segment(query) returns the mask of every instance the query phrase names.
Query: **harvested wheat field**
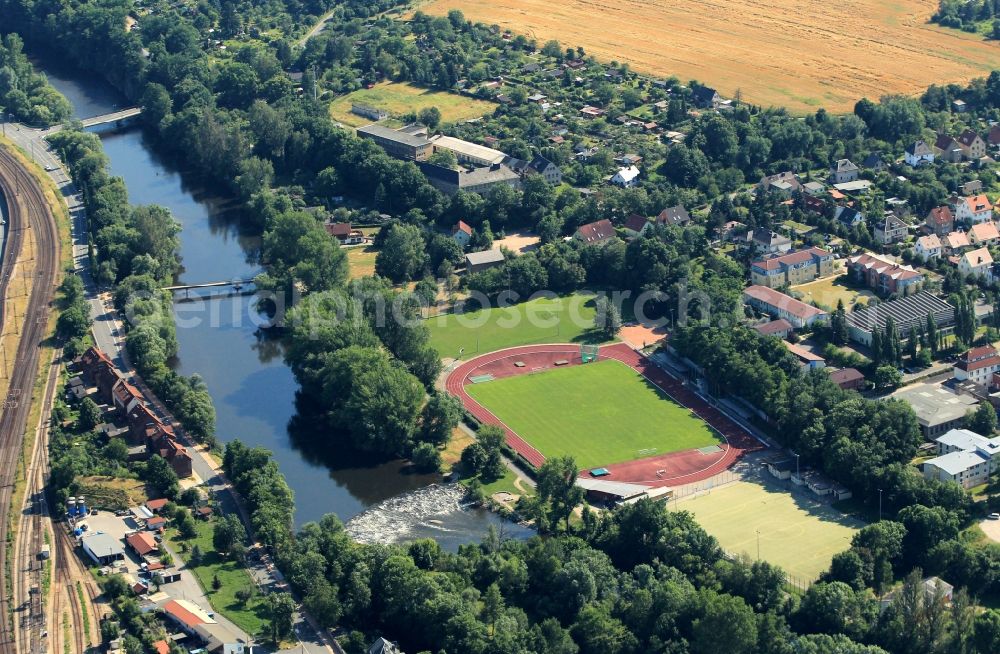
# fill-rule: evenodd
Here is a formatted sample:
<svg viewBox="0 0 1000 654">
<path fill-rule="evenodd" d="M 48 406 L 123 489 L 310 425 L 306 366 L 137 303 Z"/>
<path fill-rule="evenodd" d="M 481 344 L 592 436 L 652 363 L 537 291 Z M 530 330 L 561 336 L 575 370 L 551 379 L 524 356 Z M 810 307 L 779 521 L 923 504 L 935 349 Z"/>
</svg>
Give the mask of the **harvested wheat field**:
<svg viewBox="0 0 1000 654">
<path fill-rule="evenodd" d="M 444 14 L 453 7 L 462 10 L 466 17 L 529 35 L 540 43 L 555 38 L 565 46 L 581 47 L 599 59 L 629 64 L 634 70 L 662 76 L 675 75 L 684 82 L 693 78 L 730 97 L 739 89 L 744 99 L 762 105 L 784 106 L 796 112 L 810 112 L 822 106 L 832 111 L 850 111 L 859 97 L 875 98 L 888 93 L 916 94 L 932 83 L 963 82 L 1000 67 L 1000 44 L 983 40 L 982 36 L 939 27 L 926 22 L 937 6 L 937 0 L 845 0 L 836 4 L 809 0 L 632 0 L 616 4 L 587 0 L 510 0 L 501 4 L 490 0 L 434 0 L 420 8 L 429 13 Z"/>
</svg>

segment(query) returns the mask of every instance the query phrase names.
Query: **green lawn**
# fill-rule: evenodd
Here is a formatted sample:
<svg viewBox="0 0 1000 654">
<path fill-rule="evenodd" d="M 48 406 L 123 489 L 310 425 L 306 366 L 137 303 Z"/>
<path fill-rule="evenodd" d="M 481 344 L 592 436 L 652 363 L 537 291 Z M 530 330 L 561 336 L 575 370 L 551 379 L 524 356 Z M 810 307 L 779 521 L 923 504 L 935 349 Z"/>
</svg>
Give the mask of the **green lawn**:
<svg viewBox="0 0 1000 654">
<path fill-rule="evenodd" d="M 594 309 L 593 295 L 574 294 L 557 298 L 539 298 L 505 308 L 484 309 L 462 314 L 447 314 L 427 319 L 426 323 L 431 333 L 431 343 L 443 358 L 467 358 L 505 348 L 535 343 L 600 342 L 602 338 L 593 331 Z"/>
<path fill-rule="evenodd" d="M 690 499 L 680 499 L 676 509 L 690 511 L 707 532 L 717 538 L 723 548 L 734 555 L 745 554 L 755 559 L 757 555 L 757 534 L 759 530 L 760 558 L 779 566 L 800 581 L 814 580 L 828 568 L 834 555 L 849 548 L 851 537 L 865 524 L 809 497 L 808 491 L 793 493 L 777 483 L 766 479 L 761 481 L 738 481 Z M 675 509 L 672 501 L 669 509 Z"/>
<path fill-rule="evenodd" d="M 387 110 L 394 117 L 432 107 L 437 107 L 441 113 L 442 123 L 457 122 L 492 114 L 496 107 L 494 103 L 453 93 L 422 88 L 405 82 L 382 82 L 369 89 L 360 89 L 335 99 L 331 104 L 329 109 L 331 117 L 339 122 L 356 127 L 371 124 L 373 120 L 350 112 L 352 104 L 356 102 Z"/>
<path fill-rule="evenodd" d="M 169 529 L 165 537 L 171 550 L 185 560 L 196 543 L 204 553 L 202 565 L 191 569 L 201 585 L 207 592 L 209 600 L 214 610 L 223 615 L 239 627 L 252 636 L 257 635 L 266 624 L 266 606 L 261 595 L 255 595 L 245 606 L 236 600 L 235 593 L 242 588 L 255 586 L 247 570 L 236 562 L 223 558 L 214 550 L 213 541 L 214 520 L 209 522 L 197 520 L 197 536 L 189 540 L 181 540 L 176 529 Z M 222 584 L 218 591 L 212 589 L 213 577 L 217 575 Z M 181 552 L 182 542 L 188 548 L 188 552 Z"/>
<path fill-rule="evenodd" d="M 723 441 L 707 424 L 676 403 L 632 369 L 617 361 L 605 360 L 585 365 L 554 369 L 540 373 L 504 378 L 466 387 L 469 394 L 547 457 L 572 455 L 580 468 L 608 465 L 654 455 L 718 444 Z"/>
</svg>

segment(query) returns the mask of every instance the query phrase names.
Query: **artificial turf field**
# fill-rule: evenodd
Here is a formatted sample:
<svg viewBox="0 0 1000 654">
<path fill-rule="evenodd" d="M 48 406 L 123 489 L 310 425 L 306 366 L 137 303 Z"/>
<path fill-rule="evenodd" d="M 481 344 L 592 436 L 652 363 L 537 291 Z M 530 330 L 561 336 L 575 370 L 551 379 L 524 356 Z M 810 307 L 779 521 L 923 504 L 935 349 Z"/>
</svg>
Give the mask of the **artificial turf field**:
<svg viewBox="0 0 1000 654">
<path fill-rule="evenodd" d="M 706 423 L 672 400 L 634 370 L 619 361 L 605 360 L 593 363 L 498 379 L 467 386 L 465 391 L 547 458 L 571 454 L 580 468 L 603 466 L 678 451 L 720 444 L 724 442 Z"/>
<path fill-rule="evenodd" d="M 593 296 L 588 294 L 573 294 L 555 298 L 539 298 L 504 308 L 483 309 L 462 314 L 445 314 L 427 319 L 425 323 L 430 331 L 430 342 L 442 358 L 457 358 L 464 359 L 510 347 L 539 343 L 597 342 L 603 340 L 592 331 L 595 312 Z"/>
<path fill-rule="evenodd" d="M 849 548 L 851 538 L 865 524 L 841 513 L 832 507 L 812 499 L 804 492 L 791 492 L 777 483 L 766 480 L 760 481 L 737 481 L 689 499 L 680 499 L 676 509 L 690 511 L 705 530 L 716 538 L 724 549 L 733 554 L 745 554 L 755 560 L 757 553 L 757 534 L 760 530 L 760 558 L 781 567 L 790 575 L 803 582 L 816 579 L 829 565 L 834 555 Z"/>
</svg>

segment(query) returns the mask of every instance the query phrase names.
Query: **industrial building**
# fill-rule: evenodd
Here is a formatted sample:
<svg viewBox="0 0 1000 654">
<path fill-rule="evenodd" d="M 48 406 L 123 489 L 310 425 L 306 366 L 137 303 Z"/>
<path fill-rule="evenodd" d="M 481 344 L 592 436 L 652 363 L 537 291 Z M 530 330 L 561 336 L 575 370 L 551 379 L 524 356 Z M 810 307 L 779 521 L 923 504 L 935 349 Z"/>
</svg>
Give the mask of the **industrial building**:
<svg viewBox="0 0 1000 654">
<path fill-rule="evenodd" d="M 903 388 L 890 397 L 907 402 L 913 408 L 925 439 L 932 440 L 944 434 L 950 430 L 961 426 L 967 413 L 975 409 L 980 401 L 969 395 L 954 393 L 948 389 L 936 384 L 916 384 Z"/>
<path fill-rule="evenodd" d="M 849 338 L 854 341 L 866 345 L 871 345 L 873 330 L 878 329 L 881 333 L 885 330 L 888 318 L 892 317 L 900 337 L 904 339 L 908 337 L 911 327 L 915 327 L 919 330 L 926 326 L 928 316 L 933 316 L 937 328 L 943 333 L 949 332 L 955 321 L 955 309 L 950 304 L 928 292 L 924 291 L 911 296 L 855 310 L 847 314 Z"/>
<path fill-rule="evenodd" d="M 449 151 L 454 154 L 459 163 L 465 163 L 477 166 L 490 166 L 502 163 L 508 157 L 504 152 L 453 137 L 442 135 L 438 135 L 430 139 L 435 151 Z"/>
<path fill-rule="evenodd" d="M 388 154 L 401 159 L 420 161 L 424 161 L 433 153 L 433 144 L 424 137 L 385 127 L 375 124 L 357 128 L 357 136 L 371 140 L 384 149 Z"/>
</svg>

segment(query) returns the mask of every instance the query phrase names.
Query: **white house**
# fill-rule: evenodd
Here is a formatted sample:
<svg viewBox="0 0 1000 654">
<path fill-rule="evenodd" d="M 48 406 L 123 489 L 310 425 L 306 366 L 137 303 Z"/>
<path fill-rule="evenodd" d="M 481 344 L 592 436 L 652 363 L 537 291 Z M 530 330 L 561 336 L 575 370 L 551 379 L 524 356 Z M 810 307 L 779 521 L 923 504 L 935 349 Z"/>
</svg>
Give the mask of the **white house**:
<svg viewBox="0 0 1000 654">
<path fill-rule="evenodd" d="M 956 221 L 968 224 L 976 224 L 992 220 L 993 216 L 993 207 L 987 196 L 982 194 L 964 197 L 954 197 L 951 201 L 954 214 Z"/>
<path fill-rule="evenodd" d="M 953 367 L 953 373 L 956 379 L 963 380 L 970 380 L 983 386 L 989 386 L 994 373 L 1000 372 L 1000 355 L 994 347 L 987 345 L 970 349 L 962 355 Z"/>
<path fill-rule="evenodd" d="M 859 168 L 852 162 L 848 159 L 840 159 L 831 166 L 830 173 L 830 179 L 832 184 L 840 184 L 852 182 L 857 180 L 859 176 Z"/>
<path fill-rule="evenodd" d="M 914 250 L 916 255 L 924 261 L 931 259 L 936 259 L 940 257 L 942 252 L 942 244 L 940 238 L 935 234 L 918 237 Z"/>
<path fill-rule="evenodd" d="M 905 240 L 908 232 L 908 225 L 892 212 L 887 212 L 879 222 L 875 226 L 874 234 L 876 241 L 884 245 Z"/>
<path fill-rule="evenodd" d="M 958 265 L 958 270 L 964 275 L 969 276 L 982 277 L 988 274 L 993 263 L 993 260 L 987 248 L 983 247 L 978 249 L 969 251 L 964 253 L 961 258 Z"/>
<path fill-rule="evenodd" d="M 904 155 L 905 162 L 912 167 L 916 167 L 926 163 L 933 163 L 935 157 L 934 150 L 924 140 L 918 140 L 906 148 Z"/>
<path fill-rule="evenodd" d="M 471 227 L 463 221 L 459 220 L 452 228 L 452 237 L 463 249 L 468 246 L 472 236 L 473 231 Z"/>
<path fill-rule="evenodd" d="M 988 438 L 966 429 L 952 429 L 936 439 L 938 456 L 925 462 L 923 466 L 923 473 L 926 478 L 957 482 L 966 489 L 988 482 L 990 473 L 1000 467 L 1000 437 Z"/>
<path fill-rule="evenodd" d="M 611 179 L 611 183 L 624 188 L 635 187 L 638 183 L 640 172 L 636 166 L 632 165 L 618 170 L 618 171 Z"/>
</svg>

